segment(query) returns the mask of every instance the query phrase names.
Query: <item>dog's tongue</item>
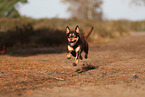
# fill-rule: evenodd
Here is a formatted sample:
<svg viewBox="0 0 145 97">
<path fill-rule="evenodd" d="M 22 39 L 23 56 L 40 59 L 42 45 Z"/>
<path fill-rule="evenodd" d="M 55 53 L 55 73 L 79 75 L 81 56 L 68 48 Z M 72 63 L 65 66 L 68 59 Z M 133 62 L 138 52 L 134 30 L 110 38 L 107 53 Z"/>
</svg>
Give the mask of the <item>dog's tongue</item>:
<svg viewBox="0 0 145 97">
<path fill-rule="evenodd" d="M 71 46 L 74 46 L 74 43 L 70 43 Z"/>
</svg>

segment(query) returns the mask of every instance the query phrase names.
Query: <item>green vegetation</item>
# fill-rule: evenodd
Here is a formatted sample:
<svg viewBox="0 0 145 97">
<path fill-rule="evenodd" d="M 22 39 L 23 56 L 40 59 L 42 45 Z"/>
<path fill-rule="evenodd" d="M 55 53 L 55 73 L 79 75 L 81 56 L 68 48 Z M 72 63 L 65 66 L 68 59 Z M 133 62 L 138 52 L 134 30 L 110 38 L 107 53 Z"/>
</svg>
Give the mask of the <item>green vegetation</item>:
<svg viewBox="0 0 145 97">
<path fill-rule="evenodd" d="M 10 18 L 2 17 L 4 18 L 0 18 L 0 47 L 2 47 L 2 45 L 6 45 L 8 47 L 41 47 L 53 45 L 57 46 L 59 45 L 66 44 L 65 28 L 67 25 L 74 30 L 75 26 L 78 25 L 83 33 L 80 34 L 82 34 L 85 32 L 92 26 L 95 28 L 93 32 L 90 36 L 88 40 L 91 42 L 96 44 L 101 43 L 107 42 L 113 39 L 115 39 L 129 34 L 129 31 L 140 30 L 145 30 L 144 28 L 145 22 L 141 22 L 121 21 L 98 21 L 70 19 L 66 20 L 67 19 L 59 19 L 55 18 L 51 19 L 41 19 L 37 20 L 29 18 L 24 17 L 16 18 Z"/>
<path fill-rule="evenodd" d="M 10 17 L 19 17 L 20 15 L 17 9 L 19 3 L 23 3 L 23 4 L 27 3 L 27 0 L 0 0 L 0 17 L 5 17 L 3 16 Z"/>
</svg>

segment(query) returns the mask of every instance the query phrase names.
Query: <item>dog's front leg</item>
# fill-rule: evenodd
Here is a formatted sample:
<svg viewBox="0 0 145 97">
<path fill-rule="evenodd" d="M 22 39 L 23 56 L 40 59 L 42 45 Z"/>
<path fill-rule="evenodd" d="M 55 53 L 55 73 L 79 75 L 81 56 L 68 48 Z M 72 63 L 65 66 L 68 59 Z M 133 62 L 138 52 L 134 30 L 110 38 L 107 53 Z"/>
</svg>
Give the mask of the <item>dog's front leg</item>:
<svg viewBox="0 0 145 97">
<path fill-rule="evenodd" d="M 73 50 L 73 49 L 69 44 L 68 46 L 68 50 L 67 55 L 67 59 L 70 59 L 71 57 L 71 53 Z"/>
<path fill-rule="evenodd" d="M 80 54 L 80 46 L 79 46 L 75 49 L 76 55 L 75 62 L 73 64 L 75 67 L 78 63 L 78 61 Z"/>
<path fill-rule="evenodd" d="M 76 52 L 75 62 L 72 64 L 75 66 L 77 66 L 78 62 L 79 54 L 79 52 Z"/>
<path fill-rule="evenodd" d="M 71 52 L 69 50 L 67 54 L 67 59 L 71 59 Z"/>
</svg>

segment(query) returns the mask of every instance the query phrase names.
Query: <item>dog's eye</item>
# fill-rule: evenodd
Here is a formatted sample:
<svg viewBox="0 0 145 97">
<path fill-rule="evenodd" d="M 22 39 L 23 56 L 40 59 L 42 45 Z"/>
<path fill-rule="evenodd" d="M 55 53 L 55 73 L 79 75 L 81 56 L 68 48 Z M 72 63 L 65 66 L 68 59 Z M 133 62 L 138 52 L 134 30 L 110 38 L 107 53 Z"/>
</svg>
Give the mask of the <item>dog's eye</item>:
<svg viewBox="0 0 145 97">
<path fill-rule="evenodd" d="M 71 35 L 69 35 L 68 38 L 71 38 Z"/>
</svg>

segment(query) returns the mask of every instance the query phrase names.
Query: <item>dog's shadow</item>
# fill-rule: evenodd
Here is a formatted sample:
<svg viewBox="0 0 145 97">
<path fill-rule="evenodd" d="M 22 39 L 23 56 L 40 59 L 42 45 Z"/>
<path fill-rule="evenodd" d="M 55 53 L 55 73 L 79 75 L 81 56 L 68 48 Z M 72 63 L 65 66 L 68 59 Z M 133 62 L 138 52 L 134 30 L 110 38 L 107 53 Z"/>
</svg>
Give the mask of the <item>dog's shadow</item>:
<svg viewBox="0 0 145 97">
<path fill-rule="evenodd" d="M 83 64 L 81 68 L 79 68 L 74 72 L 81 73 L 91 70 L 99 68 L 99 66 L 95 66 L 90 64 L 84 63 L 86 64 Z"/>
</svg>

